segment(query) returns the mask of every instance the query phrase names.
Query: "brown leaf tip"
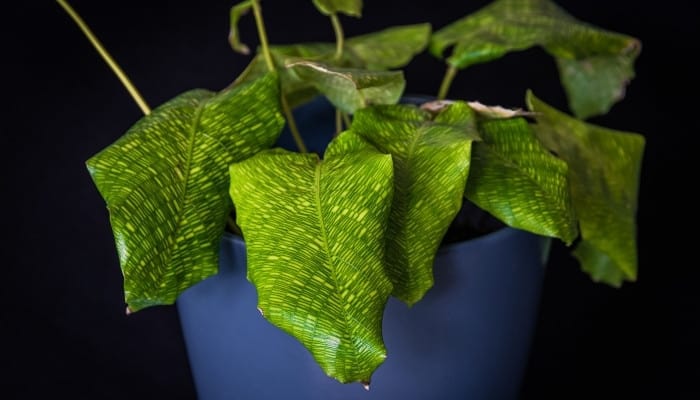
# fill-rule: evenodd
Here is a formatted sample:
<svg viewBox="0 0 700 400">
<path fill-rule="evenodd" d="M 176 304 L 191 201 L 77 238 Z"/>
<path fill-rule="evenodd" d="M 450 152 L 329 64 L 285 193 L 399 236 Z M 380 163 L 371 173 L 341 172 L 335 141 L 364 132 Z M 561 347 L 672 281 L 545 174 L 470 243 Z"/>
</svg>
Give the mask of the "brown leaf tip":
<svg viewBox="0 0 700 400">
<path fill-rule="evenodd" d="M 370 382 L 368 381 L 362 381 L 361 383 L 363 387 L 366 391 L 369 391 L 370 389 Z"/>
<path fill-rule="evenodd" d="M 126 315 L 128 316 L 132 314 L 133 312 L 133 310 L 128 306 L 127 305 L 125 312 Z"/>
</svg>

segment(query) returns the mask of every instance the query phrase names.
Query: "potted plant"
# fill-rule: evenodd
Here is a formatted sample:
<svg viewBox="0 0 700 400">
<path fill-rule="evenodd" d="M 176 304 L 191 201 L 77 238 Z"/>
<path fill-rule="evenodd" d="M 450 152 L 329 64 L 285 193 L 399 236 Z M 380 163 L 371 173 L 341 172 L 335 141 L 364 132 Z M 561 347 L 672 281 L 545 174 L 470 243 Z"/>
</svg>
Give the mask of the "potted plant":
<svg viewBox="0 0 700 400">
<path fill-rule="evenodd" d="M 237 29 L 239 18 L 252 11 L 261 43 L 245 71 L 222 91 L 189 90 L 152 111 L 74 11 L 62 0 L 58 0 L 106 57 L 146 114 L 122 137 L 87 161 L 88 169 L 107 204 L 122 269 L 127 313 L 158 305 L 178 303 L 198 392 L 202 398 L 345 398 L 358 395 L 356 381 L 368 389 L 373 372 L 372 398 L 501 398 L 515 396 L 526 357 L 549 237 L 575 247 L 573 253 L 594 280 L 617 286 L 636 279 L 635 219 L 639 174 L 644 142 L 641 136 L 588 124 L 583 119 L 606 113 L 623 95 L 640 48 L 639 40 L 580 22 L 549 0 L 499 0 L 434 32 L 429 24 L 402 26 L 345 39 L 340 15 L 361 16 L 362 0 L 314 0 L 317 9 L 329 17 L 337 42 L 275 46 L 268 43 L 259 0 L 247 0 L 232 7 L 230 42 L 235 51 L 250 54 Z M 451 82 L 459 70 L 534 46 L 541 46 L 555 59 L 574 117 L 554 109 L 528 92 L 527 111 L 447 98 Z M 406 83 L 399 69 L 425 49 L 447 62 L 446 72 L 436 98 L 403 98 Z"/>
</svg>

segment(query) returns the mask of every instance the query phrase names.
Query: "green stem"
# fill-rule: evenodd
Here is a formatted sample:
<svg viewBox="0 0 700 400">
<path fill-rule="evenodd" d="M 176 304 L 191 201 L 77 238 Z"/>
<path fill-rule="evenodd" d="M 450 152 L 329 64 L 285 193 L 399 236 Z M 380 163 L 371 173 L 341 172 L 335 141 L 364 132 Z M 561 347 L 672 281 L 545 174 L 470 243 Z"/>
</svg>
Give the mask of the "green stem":
<svg viewBox="0 0 700 400">
<path fill-rule="evenodd" d="M 120 67 L 107 51 L 99 40 L 75 10 L 64 0 L 57 0 L 58 4 L 65 10 L 82 31 L 87 38 L 120 80 L 144 114 L 147 115 L 152 111 L 141 95 Z"/>
<path fill-rule="evenodd" d="M 335 57 L 336 61 L 340 61 L 342 57 L 343 53 L 344 41 L 344 33 L 339 19 L 336 13 L 330 15 L 331 20 L 334 30 L 336 38 L 336 48 Z"/>
<path fill-rule="evenodd" d="M 346 127 L 348 130 L 351 126 L 351 122 L 349 114 L 343 111 L 342 116 Z"/>
<path fill-rule="evenodd" d="M 251 0 L 252 5 L 256 22 L 258 33 L 261 44 L 263 54 L 268 68 L 271 72 L 275 71 L 275 67 L 273 61 L 270 51 L 263 18 L 262 15 L 262 11 L 259 2 L 261 0 Z"/>
<path fill-rule="evenodd" d="M 438 96 L 438 100 L 442 100 L 446 98 L 448 92 L 454 78 L 458 70 L 453 66 L 449 65 L 445 74 L 439 90 Z"/>
<path fill-rule="evenodd" d="M 276 70 L 270 51 L 261 8 L 259 2 L 261 0 L 251 0 L 262 50 L 269 72 L 275 72 Z M 301 153 L 306 153 L 307 149 L 300 134 L 298 129 L 290 107 L 285 97 L 284 93 L 281 93 L 280 98 L 281 105 L 294 140 Z"/>
<path fill-rule="evenodd" d="M 288 122 L 289 128 L 291 133 L 298 148 L 301 153 L 306 153 L 308 151 L 302 138 L 297 127 L 296 123 L 291 110 L 284 94 L 281 94 L 281 103 L 283 111 Z"/>
<path fill-rule="evenodd" d="M 336 132 L 335 134 L 336 136 L 341 133 L 343 129 L 342 112 L 338 109 L 336 109 L 335 114 Z"/>
</svg>

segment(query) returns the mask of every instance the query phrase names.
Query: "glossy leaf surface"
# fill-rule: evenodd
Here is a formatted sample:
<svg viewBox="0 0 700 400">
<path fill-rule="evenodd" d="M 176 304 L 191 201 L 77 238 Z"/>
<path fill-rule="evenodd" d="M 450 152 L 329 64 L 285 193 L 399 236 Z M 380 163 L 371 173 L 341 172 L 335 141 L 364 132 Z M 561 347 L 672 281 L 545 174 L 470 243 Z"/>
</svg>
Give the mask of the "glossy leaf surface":
<svg viewBox="0 0 700 400">
<path fill-rule="evenodd" d="M 218 271 L 218 247 L 231 206 L 228 196 L 228 164 L 248 157 L 273 144 L 282 128 L 283 119 L 278 109 L 278 81 L 274 75 L 266 75 L 255 81 L 218 94 L 202 90 L 186 92 L 161 106 L 135 124 L 124 136 L 89 160 L 87 166 L 97 187 L 107 203 L 124 279 L 125 298 L 130 310 L 135 311 L 148 306 L 173 303 L 179 293 Z"/>
<path fill-rule="evenodd" d="M 472 141 L 477 138 L 475 130 L 470 128 L 474 122 L 474 112 L 464 103 L 455 103 L 442 109 L 437 116 L 411 105 L 376 106 L 360 110 L 353 120 L 352 131 L 360 134 L 383 152 L 391 154 L 394 162 L 394 195 L 387 239 L 387 268 L 394 284 L 394 295 L 411 306 L 418 301 L 433 284 L 433 265 L 435 254 L 448 227 L 461 207 L 465 184 L 469 170 Z"/>
<path fill-rule="evenodd" d="M 262 152 L 250 159 L 231 165 L 231 196 L 236 206 L 238 222 L 246 240 L 248 263 L 248 277 L 257 288 L 259 308 L 266 319 L 298 339 L 311 353 L 326 373 L 342 382 L 369 382 L 372 373 L 387 355 L 381 336 L 381 324 L 384 308 L 392 287 L 384 268 L 384 251 L 386 224 L 391 205 L 393 172 L 391 157 L 380 153 L 356 134 L 345 131 L 330 144 L 322 162 L 316 155 L 294 153 L 279 149 Z"/>
<path fill-rule="evenodd" d="M 546 236 L 557 237 L 569 244 L 575 239 L 578 233 L 569 191 L 569 185 L 567 177 L 567 164 L 553 155 L 539 142 L 527 121 L 522 118 L 509 118 L 488 120 L 480 124 L 480 132 L 483 142 L 475 143 L 472 156 L 472 166 L 465 194 L 468 199 L 510 226 Z"/>
</svg>

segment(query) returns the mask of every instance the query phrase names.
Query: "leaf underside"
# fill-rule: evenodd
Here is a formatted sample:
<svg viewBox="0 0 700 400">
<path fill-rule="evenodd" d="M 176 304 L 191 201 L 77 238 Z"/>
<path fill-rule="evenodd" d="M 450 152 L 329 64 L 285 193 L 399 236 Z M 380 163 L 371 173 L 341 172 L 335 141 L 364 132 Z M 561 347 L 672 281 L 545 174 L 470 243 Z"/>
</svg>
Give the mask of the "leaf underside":
<svg viewBox="0 0 700 400">
<path fill-rule="evenodd" d="M 601 281 L 614 286 L 620 286 L 624 280 L 634 281 L 637 275 L 636 216 L 640 171 L 645 140 L 641 135 L 613 130 L 585 123 L 569 116 L 547 105 L 529 92 L 527 98 L 529 108 L 537 113 L 537 123 L 533 128 L 544 145 L 556 152 L 569 166 L 569 177 L 574 208 L 579 221 L 581 240 L 574 252 L 584 269 L 596 281 Z"/>
<path fill-rule="evenodd" d="M 253 82 L 219 94 L 203 90 L 189 91 L 164 104 L 139 121 L 120 139 L 87 161 L 89 172 L 107 204 L 124 279 L 125 299 L 131 312 L 158 304 L 171 304 L 182 291 L 216 272 L 218 268 L 218 247 L 231 206 L 228 196 L 228 164 L 248 157 L 273 144 L 282 128 L 283 122 L 278 103 L 278 79 L 273 75 L 266 75 Z"/>
<path fill-rule="evenodd" d="M 384 308 L 392 287 L 384 269 L 385 228 L 391 205 L 393 172 L 391 157 L 380 153 L 358 136 L 349 131 L 340 135 L 330 144 L 323 162 L 316 155 L 294 153 L 279 149 L 266 151 L 230 167 L 232 184 L 230 194 L 236 206 L 238 222 L 246 239 L 248 263 L 248 277 L 257 288 L 259 309 L 270 322 L 297 338 L 312 354 L 324 371 L 341 382 L 369 382 L 372 373 L 385 359 L 386 353 L 381 334 L 381 324 Z"/>
<path fill-rule="evenodd" d="M 614 103 L 622 99 L 627 83 L 634 77 L 633 64 L 640 51 L 640 42 L 635 38 L 601 29 L 579 21 L 549 0 L 498 0 L 476 12 L 447 26 L 434 34 L 431 40 L 430 51 L 439 58 L 449 46 L 455 46 L 446 62 L 457 68 L 465 68 L 471 65 L 495 60 L 510 52 L 524 50 L 538 44 L 556 59 L 563 85 L 566 90 L 570 106 L 576 116 L 584 118 L 606 113 Z"/>
<path fill-rule="evenodd" d="M 383 152 L 391 154 L 394 162 L 394 195 L 387 235 L 387 269 L 394 285 L 393 295 L 410 305 L 418 301 L 433 284 L 433 261 L 440 242 L 451 222 L 461 207 L 465 184 L 469 170 L 472 141 L 477 138 L 473 128 L 474 114 L 465 103 L 455 103 L 443 109 L 437 116 L 411 105 L 376 106 L 360 110 L 353 120 L 352 131 L 361 135 Z"/>
</svg>

